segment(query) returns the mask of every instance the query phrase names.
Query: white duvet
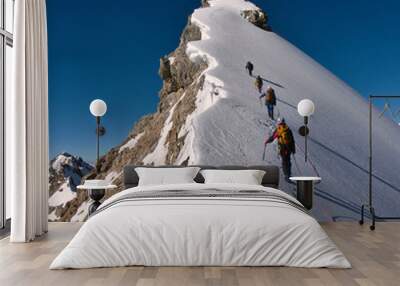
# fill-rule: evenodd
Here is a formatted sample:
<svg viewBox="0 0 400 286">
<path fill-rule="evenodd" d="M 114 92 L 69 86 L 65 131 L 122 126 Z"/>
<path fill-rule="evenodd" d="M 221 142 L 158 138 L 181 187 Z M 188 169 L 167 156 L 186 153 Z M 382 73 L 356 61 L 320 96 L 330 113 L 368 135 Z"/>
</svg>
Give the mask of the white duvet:
<svg viewBox="0 0 400 286">
<path fill-rule="evenodd" d="M 330 239 L 314 218 L 291 205 L 254 198 L 199 198 L 195 197 L 177 198 L 159 198 L 125 201 L 113 204 L 117 200 L 133 192 L 180 190 L 201 190 L 213 188 L 230 191 L 249 190 L 262 190 L 282 196 L 293 202 L 297 201 L 279 190 L 252 185 L 210 184 L 182 184 L 173 185 L 138 187 L 126 190 L 115 195 L 101 205 L 102 211 L 92 217 L 86 222 L 68 245 L 51 264 L 50 269 L 106 267 L 135 265 L 156 266 L 280 266 L 350 268 L 350 264 L 341 252 Z"/>
</svg>

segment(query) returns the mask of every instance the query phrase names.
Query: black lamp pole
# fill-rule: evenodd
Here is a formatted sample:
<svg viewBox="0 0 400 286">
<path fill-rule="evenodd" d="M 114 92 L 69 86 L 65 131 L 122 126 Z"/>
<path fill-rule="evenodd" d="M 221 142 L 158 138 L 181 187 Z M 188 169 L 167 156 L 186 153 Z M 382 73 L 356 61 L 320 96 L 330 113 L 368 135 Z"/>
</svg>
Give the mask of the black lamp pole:
<svg viewBox="0 0 400 286">
<path fill-rule="evenodd" d="M 102 116 L 106 113 L 107 109 L 107 105 L 106 104 L 103 100 L 99 99 L 94 99 L 90 104 L 89 109 L 92 115 L 95 116 L 96 120 L 96 142 L 97 146 L 96 151 L 96 173 L 99 173 L 100 169 L 100 146 L 99 137 L 104 135 L 105 133 L 105 128 L 100 124 L 101 122 L 101 116 Z"/>
<path fill-rule="evenodd" d="M 308 141 L 307 139 L 309 130 L 308 127 L 308 116 L 305 116 L 304 118 L 305 134 L 305 162 L 307 162 L 308 154 Z"/>
<path fill-rule="evenodd" d="M 99 172 L 101 164 L 100 163 L 100 137 L 104 135 L 105 135 L 106 131 L 105 127 L 101 125 L 101 118 L 100 116 L 96 116 L 96 148 L 96 159 L 97 157 L 96 164 L 96 171 Z"/>
<path fill-rule="evenodd" d="M 101 120 L 100 116 L 96 116 L 96 130 L 97 144 L 96 148 L 97 152 L 96 151 L 97 156 L 96 163 L 96 171 L 99 172 L 100 170 L 99 154 L 100 144 L 99 137 L 100 139 L 100 120 Z"/>
<path fill-rule="evenodd" d="M 96 174 L 97 176 L 100 172 L 100 166 L 101 168 L 100 161 L 100 136 L 103 136 L 105 133 L 105 128 L 100 124 L 101 122 L 101 117 L 99 116 L 95 116 L 96 118 L 96 170 Z M 89 207 L 89 216 L 93 214 L 101 204 L 100 200 L 104 197 L 106 189 L 91 189 L 89 192 L 89 196 L 93 201 L 91 205 Z"/>
</svg>

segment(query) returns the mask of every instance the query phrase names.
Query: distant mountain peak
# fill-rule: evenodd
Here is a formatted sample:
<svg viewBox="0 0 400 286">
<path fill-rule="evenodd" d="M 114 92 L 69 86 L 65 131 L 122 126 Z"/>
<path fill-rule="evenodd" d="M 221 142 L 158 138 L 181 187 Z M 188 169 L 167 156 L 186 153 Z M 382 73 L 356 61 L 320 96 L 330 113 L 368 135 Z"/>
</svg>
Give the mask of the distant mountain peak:
<svg viewBox="0 0 400 286">
<path fill-rule="evenodd" d="M 53 221 L 63 220 L 64 221 L 69 221 L 74 214 L 70 209 L 73 204 L 71 202 L 75 200 L 79 195 L 76 188 L 81 182 L 83 177 L 84 177 L 93 171 L 94 167 L 78 156 L 74 156 L 67 152 L 63 152 L 55 157 L 50 163 L 49 174 L 49 181 L 50 185 L 49 192 L 49 219 Z"/>
<path fill-rule="evenodd" d="M 80 157 L 78 156 L 74 156 L 69 153 L 65 152 L 63 152 L 56 156 L 50 163 L 50 170 L 59 171 L 63 170 L 65 171 L 70 168 L 78 170 L 83 174 L 84 172 L 86 176 L 86 174 L 93 170 L 94 167 L 90 164 L 85 161 Z M 66 177 L 69 174 L 65 174 Z"/>
</svg>

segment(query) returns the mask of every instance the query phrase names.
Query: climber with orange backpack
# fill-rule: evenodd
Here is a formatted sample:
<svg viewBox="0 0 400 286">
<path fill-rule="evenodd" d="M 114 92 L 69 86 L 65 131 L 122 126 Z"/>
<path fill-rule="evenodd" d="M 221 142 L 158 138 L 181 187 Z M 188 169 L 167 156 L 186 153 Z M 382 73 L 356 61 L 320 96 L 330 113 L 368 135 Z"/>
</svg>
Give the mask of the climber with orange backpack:
<svg viewBox="0 0 400 286">
<path fill-rule="evenodd" d="M 282 163 L 282 167 L 285 178 L 288 182 L 291 175 L 291 154 L 295 154 L 296 150 L 294 137 L 292 132 L 286 123 L 284 119 L 278 119 L 278 123 L 276 128 L 272 135 L 265 141 L 265 146 L 270 143 L 277 139 L 279 148 L 279 154 L 281 157 Z"/>
<path fill-rule="evenodd" d="M 265 97 L 265 104 L 267 108 L 268 114 L 270 119 L 274 120 L 274 106 L 276 106 L 276 97 L 274 89 L 270 86 L 269 85 L 265 93 L 264 93 L 258 98 L 263 99 L 261 98 Z"/>
</svg>

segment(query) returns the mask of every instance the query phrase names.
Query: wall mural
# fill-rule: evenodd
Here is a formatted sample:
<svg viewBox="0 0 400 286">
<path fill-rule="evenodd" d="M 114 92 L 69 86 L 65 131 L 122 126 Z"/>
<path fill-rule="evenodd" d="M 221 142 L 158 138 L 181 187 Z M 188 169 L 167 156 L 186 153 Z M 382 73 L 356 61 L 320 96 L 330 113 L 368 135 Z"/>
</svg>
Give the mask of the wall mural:
<svg viewBox="0 0 400 286">
<path fill-rule="evenodd" d="M 70 153 L 63 153 L 55 157 L 50 163 L 49 221 L 82 221 L 87 217 L 88 199 L 86 192 L 77 190 L 77 186 L 88 176 L 105 179 L 119 187 L 108 195 L 122 190 L 122 170 L 128 164 L 163 165 L 167 164 L 180 165 L 277 165 L 281 167 L 281 189 L 290 194 L 295 193 L 295 186 L 284 178 L 291 175 L 306 175 L 319 176 L 323 179 L 316 187 L 313 215 L 320 220 L 351 220 L 358 219 L 361 204 L 368 200 L 368 102 L 338 78 L 301 51 L 272 31 L 268 25 L 266 13 L 249 2 L 236 0 L 229 6 L 230 14 L 220 7 L 217 0 L 211 7 L 205 0 L 202 8 L 194 11 L 182 33 L 178 47 L 170 54 L 161 58 L 159 72 L 164 84 L 159 93 L 159 102 L 154 113 L 146 115 L 136 122 L 124 141 L 107 152 L 100 158 L 99 171 L 95 177 L 95 167 Z M 400 210 L 397 203 L 400 190 L 400 160 L 392 159 L 400 156 L 400 131 L 398 123 L 400 112 L 388 102 L 380 110 L 374 109 L 374 191 L 374 202 L 379 215 L 400 215 Z M 302 99 L 311 99 L 315 105 L 314 113 L 309 119 L 308 159 L 306 163 L 304 138 L 298 133 L 304 121 L 296 109 Z"/>
</svg>

